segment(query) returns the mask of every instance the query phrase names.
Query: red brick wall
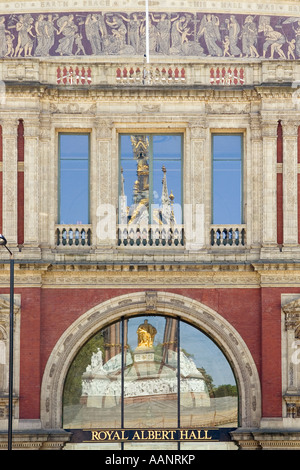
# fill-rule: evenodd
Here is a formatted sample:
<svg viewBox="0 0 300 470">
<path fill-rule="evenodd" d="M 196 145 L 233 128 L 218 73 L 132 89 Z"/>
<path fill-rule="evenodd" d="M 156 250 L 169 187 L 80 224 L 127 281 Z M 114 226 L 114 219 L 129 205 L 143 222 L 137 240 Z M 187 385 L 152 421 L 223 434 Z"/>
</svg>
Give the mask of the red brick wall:
<svg viewBox="0 0 300 470">
<path fill-rule="evenodd" d="M 98 289 L 16 289 L 16 293 L 22 293 L 21 350 L 20 417 L 24 419 L 38 419 L 40 406 L 40 386 L 45 366 L 52 350 L 62 334 L 74 321 L 91 308 L 111 298 L 137 291 L 125 289 L 106 290 Z M 173 289 L 168 291 L 192 298 L 210 307 L 216 311 L 233 325 L 245 341 L 256 363 L 261 380 L 262 392 L 262 405 L 263 417 L 280 417 L 282 412 L 281 403 L 281 290 L 277 288 L 265 288 L 261 289 Z M 296 292 L 300 293 L 300 289 L 282 289 L 283 293 Z"/>
</svg>

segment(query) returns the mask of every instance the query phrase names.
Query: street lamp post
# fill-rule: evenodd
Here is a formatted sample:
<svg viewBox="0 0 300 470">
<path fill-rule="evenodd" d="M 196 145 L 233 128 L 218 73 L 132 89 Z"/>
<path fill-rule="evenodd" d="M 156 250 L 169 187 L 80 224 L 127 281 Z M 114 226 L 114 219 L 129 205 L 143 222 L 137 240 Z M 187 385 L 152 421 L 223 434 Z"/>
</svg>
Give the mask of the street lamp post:
<svg viewBox="0 0 300 470">
<path fill-rule="evenodd" d="M 8 421 L 8 450 L 12 450 L 12 432 L 13 410 L 13 344 L 14 322 L 14 259 L 13 254 L 6 245 L 7 245 L 7 241 L 4 236 L 0 233 L 0 246 L 4 246 L 10 254 L 10 310 L 9 333 L 9 398 Z"/>
</svg>

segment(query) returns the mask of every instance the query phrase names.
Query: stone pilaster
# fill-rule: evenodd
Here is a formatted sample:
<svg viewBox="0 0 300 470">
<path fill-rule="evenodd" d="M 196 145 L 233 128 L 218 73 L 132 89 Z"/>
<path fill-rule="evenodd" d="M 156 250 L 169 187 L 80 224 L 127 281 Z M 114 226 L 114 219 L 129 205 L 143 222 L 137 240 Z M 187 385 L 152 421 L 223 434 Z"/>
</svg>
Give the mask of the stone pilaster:
<svg viewBox="0 0 300 470">
<path fill-rule="evenodd" d="M 24 227 L 24 246 L 30 248 L 37 247 L 39 244 L 39 225 L 38 221 L 39 209 L 39 188 L 40 182 L 39 147 L 39 120 L 35 119 L 32 117 L 24 121 L 24 138 L 25 142 L 24 163 L 24 218 L 25 222 Z"/>
<path fill-rule="evenodd" d="M 210 184 L 211 178 L 208 176 L 210 172 L 210 168 L 206 168 L 205 164 L 206 148 L 208 138 L 206 122 L 198 121 L 200 122 L 191 123 L 189 129 L 187 129 L 187 143 L 185 164 L 184 168 L 185 182 L 184 207 L 184 218 L 186 242 L 186 248 L 192 250 L 197 250 L 203 248 L 208 237 L 209 233 L 209 226 L 210 220 L 207 220 L 204 207 L 209 208 L 211 202 L 205 199 L 205 195 L 211 192 Z M 190 200 L 190 204 L 185 202 Z"/>
<path fill-rule="evenodd" d="M 277 246 L 277 199 L 276 195 L 277 187 L 277 180 L 276 176 L 277 166 L 277 121 L 270 122 L 270 120 L 264 120 L 262 124 L 263 151 L 262 156 L 263 161 L 262 166 L 263 178 L 262 185 L 262 200 L 263 204 L 262 225 L 262 246 L 266 248 L 271 248 Z"/>
<path fill-rule="evenodd" d="M 297 144 L 298 136 L 298 123 L 287 121 L 288 122 L 283 121 L 283 195 L 284 239 L 283 237 L 284 246 L 290 245 L 294 246 L 298 244 L 298 225 L 297 182 L 297 162 L 298 142 Z"/>
<path fill-rule="evenodd" d="M 257 117 L 253 117 L 250 122 L 251 130 L 251 177 L 249 189 L 247 185 L 247 210 L 249 210 L 247 219 L 247 240 L 250 246 L 256 247 L 260 246 L 261 242 L 262 212 L 263 212 L 262 203 L 262 199 L 259 195 L 262 187 L 262 171 L 263 163 L 262 159 L 263 149 L 263 144 L 261 126 L 261 120 Z"/>
<path fill-rule="evenodd" d="M 18 217 L 17 210 L 18 212 L 17 189 L 17 173 L 18 169 L 17 162 L 17 133 L 18 119 L 5 119 L 2 121 L 3 137 L 3 232 L 10 246 L 11 247 L 17 244 L 17 223 Z"/>
<path fill-rule="evenodd" d="M 53 244 L 54 229 L 49 228 L 54 226 L 55 221 L 54 214 L 54 208 L 50 206 L 57 200 L 57 196 L 51 191 L 54 185 L 53 176 L 55 172 L 52 171 L 49 175 L 49 168 L 54 167 L 51 163 L 52 158 L 51 143 L 51 114 L 46 113 L 41 115 L 40 119 L 39 140 L 39 156 L 40 178 L 40 184 L 39 188 L 40 194 L 40 213 L 39 217 L 40 233 L 40 247 L 46 247 Z"/>
<path fill-rule="evenodd" d="M 91 188 L 91 212 L 92 218 L 91 222 L 93 227 L 93 244 L 97 247 L 114 246 L 116 242 L 116 223 L 118 188 L 118 173 L 112 175 L 113 168 L 119 168 L 115 160 L 113 166 L 112 158 L 118 159 L 117 144 L 112 152 L 112 126 L 110 122 L 106 120 L 98 119 L 95 124 L 96 136 L 96 157 L 93 168 L 91 168 L 91 181 L 94 181 L 95 186 Z"/>
</svg>

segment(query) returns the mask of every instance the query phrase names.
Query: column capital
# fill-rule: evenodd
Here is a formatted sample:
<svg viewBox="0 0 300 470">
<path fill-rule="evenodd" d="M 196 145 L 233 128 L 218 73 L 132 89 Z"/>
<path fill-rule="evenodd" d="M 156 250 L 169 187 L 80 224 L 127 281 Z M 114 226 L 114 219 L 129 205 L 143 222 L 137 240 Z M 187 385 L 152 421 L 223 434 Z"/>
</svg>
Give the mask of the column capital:
<svg viewBox="0 0 300 470">
<path fill-rule="evenodd" d="M 277 138 L 278 121 L 271 121 L 271 122 L 264 119 L 261 122 L 262 136 L 268 138 Z"/>
<path fill-rule="evenodd" d="M 189 128 L 191 133 L 191 138 L 194 139 L 205 139 L 206 135 L 206 132 L 208 127 L 206 119 L 202 119 L 204 120 L 200 120 L 190 121 L 188 125 Z"/>
<path fill-rule="evenodd" d="M 287 137 L 291 137 L 296 138 L 298 135 L 299 121 L 285 120 L 282 121 L 283 133 L 283 138 Z"/>
<path fill-rule="evenodd" d="M 286 330 L 293 330 L 295 331 L 300 325 L 300 299 L 297 299 L 293 301 L 282 307 L 282 309 L 285 315 L 285 326 Z"/>
<path fill-rule="evenodd" d="M 105 119 L 98 117 L 95 121 L 97 139 L 110 139 L 112 138 L 112 134 L 113 122 L 109 119 Z"/>
<path fill-rule="evenodd" d="M 12 137 L 18 138 L 17 137 L 17 129 L 19 121 L 19 119 L 15 118 L 10 118 L 8 119 L 2 119 L 0 122 L 0 124 L 2 127 L 3 136 Z"/>
</svg>

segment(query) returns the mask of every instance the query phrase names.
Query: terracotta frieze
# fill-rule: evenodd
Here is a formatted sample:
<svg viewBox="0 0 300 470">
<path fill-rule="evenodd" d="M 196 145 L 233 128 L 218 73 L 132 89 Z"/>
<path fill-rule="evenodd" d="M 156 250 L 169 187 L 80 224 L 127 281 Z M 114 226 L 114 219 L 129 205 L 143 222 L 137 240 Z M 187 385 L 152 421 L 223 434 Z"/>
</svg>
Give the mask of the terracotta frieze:
<svg viewBox="0 0 300 470">
<path fill-rule="evenodd" d="M 273 16 L 257 14 L 207 13 L 200 11 L 180 12 L 161 11 L 149 13 L 149 53 L 156 56 L 210 57 L 237 58 L 254 58 L 296 60 L 300 58 L 300 17 L 288 16 Z M 66 12 L 18 13 L 4 14 L 0 16 L 0 58 L 71 56 L 143 56 L 146 48 L 146 36 L 147 32 L 145 11 L 111 11 L 95 10 L 91 12 L 84 11 Z"/>
</svg>

